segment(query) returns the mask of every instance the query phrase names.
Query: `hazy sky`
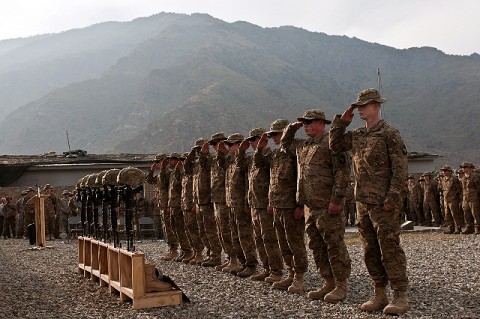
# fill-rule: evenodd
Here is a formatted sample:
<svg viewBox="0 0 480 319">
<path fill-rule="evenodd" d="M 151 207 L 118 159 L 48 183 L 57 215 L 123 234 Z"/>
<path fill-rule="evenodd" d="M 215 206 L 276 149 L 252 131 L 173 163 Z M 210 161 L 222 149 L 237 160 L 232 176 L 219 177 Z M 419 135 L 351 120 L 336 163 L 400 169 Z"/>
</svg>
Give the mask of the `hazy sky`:
<svg viewBox="0 0 480 319">
<path fill-rule="evenodd" d="M 128 21 L 137 17 L 148 16 L 162 11 L 180 13 L 207 13 L 215 17 L 228 22 L 242 20 L 265 27 L 288 25 L 298 26 L 311 31 L 323 32 L 333 35 L 345 35 L 400 48 L 428 46 L 435 47 L 449 54 L 457 54 L 468 55 L 474 52 L 480 53 L 480 1 L 476 0 L 326 0 L 222 0 L 42 0 L 0 0 L 0 39 L 23 37 L 39 34 L 59 32 L 74 28 L 79 28 L 106 21 Z"/>
</svg>

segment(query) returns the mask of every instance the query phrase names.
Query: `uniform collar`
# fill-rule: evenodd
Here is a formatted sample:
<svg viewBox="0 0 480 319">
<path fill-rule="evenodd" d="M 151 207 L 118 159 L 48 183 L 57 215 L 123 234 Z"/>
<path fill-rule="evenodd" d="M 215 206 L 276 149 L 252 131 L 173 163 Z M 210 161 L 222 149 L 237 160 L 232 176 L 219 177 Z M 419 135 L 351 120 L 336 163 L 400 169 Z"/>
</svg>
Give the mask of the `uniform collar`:
<svg viewBox="0 0 480 319">
<path fill-rule="evenodd" d="M 359 130 L 363 133 L 367 133 L 374 132 L 379 130 L 384 126 L 385 122 L 382 118 L 377 124 L 369 129 L 368 129 L 365 127 L 360 128 Z"/>
</svg>

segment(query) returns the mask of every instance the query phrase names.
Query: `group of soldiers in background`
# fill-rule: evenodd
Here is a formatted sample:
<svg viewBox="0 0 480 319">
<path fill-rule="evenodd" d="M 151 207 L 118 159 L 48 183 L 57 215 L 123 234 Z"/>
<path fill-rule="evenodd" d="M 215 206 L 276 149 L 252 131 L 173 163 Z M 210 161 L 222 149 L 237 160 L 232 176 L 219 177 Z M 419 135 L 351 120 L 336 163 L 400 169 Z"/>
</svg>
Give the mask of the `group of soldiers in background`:
<svg viewBox="0 0 480 319">
<path fill-rule="evenodd" d="M 445 233 L 450 234 L 480 234 L 480 177 L 473 164 L 468 162 L 463 162 L 455 174 L 450 166 L 446 165 L 442 167 L 438 176 L 428 172 L 423 173 L 417 181 L 414 175 L 409 175 L 408 186 L 408 204 L 405 211 L 407 220 L 413 221 L 416 225 L 427 226 L 442 226 L 446 228 Z"/>
<path fill-rule="evenodd" d="M 10 238 L 24 238 L 28 237 L 28 225 L 35 223 L 35 205 L 32 199 L 40 191 L 30 187 L 22 192 L 15 204 L 12 197 L 8 196 L 0 199 L 0 230 L 1 234 L 5 239 Z M 69 218 L 80 215 L 80 202 L 76 195 L 68 190 L 63 190 L 61 198 L 56 195 L 55 188 L 48 184 L 43 187 L 41 195 L 49 195 L 45 199 L 45 232 L 48 239 L 60 239 L 62 233 L 70 237 Z M 159 215 L 153 213 L 157 206 L 155 198 L 149 201 L 144 198 L 141 192 L 135 193 L 133 222 L 136 229 L 138 226 L 138 220 L 142 217 L 150 217 L 154 220 L 155 234 L 155 238 L 162 238 L 163 236 Z M 124 210 L 120 209 L 119 212 L 121 217 Z M 137 239 L 139 239 L 139 233 L 137 232 Z"/>
</svg>

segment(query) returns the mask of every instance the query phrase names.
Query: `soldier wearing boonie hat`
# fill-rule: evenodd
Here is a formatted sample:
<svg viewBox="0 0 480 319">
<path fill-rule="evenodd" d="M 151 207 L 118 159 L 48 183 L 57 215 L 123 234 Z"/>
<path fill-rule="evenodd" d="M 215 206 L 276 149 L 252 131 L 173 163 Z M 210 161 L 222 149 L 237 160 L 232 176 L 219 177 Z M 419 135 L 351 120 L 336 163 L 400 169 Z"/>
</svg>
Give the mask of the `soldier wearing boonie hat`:
<svg viewBox="0 0 480 319">
<path fill-rule="evenodd" d="M 17 214 L 16 235 L 17 239 L 19 239 L 23 238 L 24 220 L 24 211 L 25 213 L 24 204 L 25 198 L 28 193 L 28 189 L 25 189 L 21 191 L 21 196 L 17 201 L 15 205 L 16 206 Z"/>
<path fill-rule="evenodd" d="M 50 184 L 46 184 L 43 188 L 45 195 L 49 195 L 45 200 L 45 232 L 46 236 L 48 235 L 49 239 L 52 240 L 52 238 L 58 238 L 59 232 L 58 224 L 56 220 L 55 221 L 57 211 L 61 210 L 60 209 L 60 204 L 57 198 L 53 192 L 53 188 Z"/>
<path fill-rule="evenodd" d="M 439 192 L 436 180 L 432 179 L 432 172 L 424 172 L 422 175 L 425 181 L 423 188 L 423 210 L 425 222 L 425 226 L 432 226 L 432 217 L 433 219 L 433 226 L 439 227 L 443 222 L 442 217 L 440 211 L 438 196 Z"/>
<path fill-rule="evenodd" d="M 445 225 L 447 227 L 446 234 L 453 234 L 451 233 L 460 234 L 463 221 L 463 214 L 461 214 L 459 207 L 460 207 L 462 190 L 461 184 L 459 180 L 456 176 L 452 175 L 452 170 L 450 166 L 444 165 L 441 169 L 444 175 L 440 182 L 441 188 L 443 191 L 444 211 Z"/>
<path fill-rule="evenodd" d="M 263 271 L 250 277 L 251 280 L 272 282 L 276 279 L 280 280 L 282 275 L 283 263 L 282 257 L 273 225 L 273 215 L 267 211 L 268 204 L 269 178 L 269 172 L 268 168 L 255 166 L 252 162 L 252 156 L 248 154 L 248 204 L 251 210 L 253 228 L 255 239 L 255 243 L 260 261 L 262 262 Z M 251 146 L 254 151 L 256 150 L 261 137 L 266 131 L 262 128 L 255 128 L 250 130 L 247 138 L 248 142 L 240 144 L 239 156 L 247 156 L 245 152 Z"/>
<path fill-rule="evenodd" d="M 297 118 L 298 121 L 288 125 L 283 134 L 281 141 L 282 149 L 291 154 L 296 155 L 299 166 L 297 181 L 297 208 L 305 217 L 305 225 L 309 243 L 309 247 L 313 253 L 317 270 L 324 280 L 324 285 L 319 289 L 308 293 L 309 299 L 320 299 L 332 303 L 337 303 L 347 297 L 347 282 L 351 272 L 351 260 L 344 240 L 345 228 L 344 208 L 351 167 L 349 157 L 343 152 L 334 153 L 330 151 L 328 141 L 328 132 L 324 126 L 330 123 L 326 118 L 324 112 L 318 109 L 312 109 L 304 112 L 302 117 Z M 302 274 L 296 273 L 294 283 L 288 290 L 298 292 L 305 290 L 305 285 Z M 308 139 L 296 139 L 295 134 L 303 126 Z"/>
<path fill-rule="evenodd" d="M 462 233 L 465 234 L 471 234 L 475 231 L 475 234 L 480 234 L 480 176 L 472 170 L 476 167 L 470 162 L 464 162 L 459 166 L 464 170 L 464 175 L 461 181 L 463 194 L 462 209 L 463 207 L 464 218 L 466 226 Z"/>
<path fill-rule="evenodd" d="M 285 119 L 277 119 L 272 123 L 268 132 L 261 137 L 254 155 L 254 165 L 258 167 L 269 169 L 270 173 L 269 192 L 269 205 L 274 217 L 274 225 L 283 259 L 289 275 L 283 279 L 278 275 L 266 278 L 265 281 L 273 283 L 272 287 L 276 289 L 289 290 L 293 292 L 299 292 L 297 287 L 301 285 L 301 278 L 308 268 L 307 254 L 304 242 L 304 235 L 305 229 L 304 217 L 295 215 L 296 207 L 297 173 L 297 165 L 296 156 L 279 148 L 270 148 L 267 145 L 267 135 L 271 138 L 276 146 L 279 146 L 283 131 L 288 126 L 289 121 Z M 294 276 L 296 280 L 294 285 Z"/>
<path fill-rule="evenodd" d="M 355 195 L 357 211 L 357 225 L 362 239 L 366 265 L 373 283 L 375 292 L 372 298 L 360 306 L 361 311 L 383 311 L 384 314 L 399 315 L 409 311 L 408 291 L 409 285 L 406 267 L 406 256 L 400 244 L 400 217 L 402 213 L 403 201 L 402 195 L 406 190 L 406 181 L 408 174 L 407 151 L 403 140 L 398 130 L 392 127 L 379 117 L 382 104 L 387 101 L 378 90 L 371 88 L 359 92 L 355 101 L 342 114 L 335 117 L 329 135 L 329 146 L 334 153 L 351 151 L 356 183 Z M 352 123 L 355 109 L 361 119 L 365 122 L 363 127 L 347 132 L 347 127 Z M 389 283 L 394 292 L 394 299 L 389 304 L 386 287 Z"/>
<path fill-rule="evenodd" d="M 211 145 L 216 145 L 218 142 L 226 140 L 227 138 L 224 134 L 224 132 L 217 132 L 211 136 L 211 139 L 207 142 Z"/>
</svg>

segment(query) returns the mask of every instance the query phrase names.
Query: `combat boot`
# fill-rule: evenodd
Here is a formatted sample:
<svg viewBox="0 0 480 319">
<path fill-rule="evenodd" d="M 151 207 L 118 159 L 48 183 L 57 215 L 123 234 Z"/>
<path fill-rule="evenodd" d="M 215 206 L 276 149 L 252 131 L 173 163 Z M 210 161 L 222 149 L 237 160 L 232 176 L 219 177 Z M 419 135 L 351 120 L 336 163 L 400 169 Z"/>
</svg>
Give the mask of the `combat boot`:
<svg viewBox="0 0 480 319">
<path fill-rule="evenodd" d="M 386 291 L 386 287 L 375 287 L 374 290 L 374 294 L 367 302 L 363 303 L 360 307 L 361 310 L 370 312 L 379 311 L 383 309 L 388 303 L 388 299 Z"/>
<path fill-rule="evenodd" d="M 192 265 L 197 265 L 201 263 L 202 261 L 203 263 L 204 258 L 202 254 L 200 253 L 202 252 L 196 252 L 195 255 L 195 257 L 189 261 L 189 264 Z"/>
<path fill-rule="evenodd" d="M 248 267 L 243 267 L 245 268 L 241 271 L 236 273 L 237 276 L 242 278 L 246 278 L 251 276 L 255 274 L 256 272 L 256 267 L 254 266 L 246 266 Z"/>
<path fill-rule="evenodd" d="M 475 226 L 475 233 L 476 235 L 480 235 L 480 226 Z"/>
<path fill-rule="evenodd" d="M 461 228 L 456 228 L 454 232 L 454 234 L 460 234 L 461 232 Z"/>
<path fill-rule="evenodd" d="M 161 259 L 165 261 L 170 261 L 177 257 L 178 256 L 178 252 L 175 248 L 171 248 L 169 252 L 162 257 Z"/>
<path fill-rule="evenodd" d="M 282 276 L 280 271 L 279 273 L 272 272 L 266 279 L 265 277 L 265 282 L 273 284 L 274 283 L 282 280 Z"/>
<path fill-rule="evenodd" d="M 270 274 L 270 272 L 268 270 L 264 269 L 263 271 L 257 274 L 250 276 L 250 279 L 253 281 L 264 281 Z"/>
<path fill-rule="evenodd" d="M 343 281 L 335 281 L 335 289 L 329 293 L 324 297 L 324 301 L 331 303 L 337 303 L 342 300 L 346 299 L 348 290 L 347 285 L 347 281 L 345 280 Z"/>
<path fill-rule="evenodd" d="M 176 262 L 181 262 L 183 259 L 186 253 L 184 253 L 186 252 L 182 250 L 180 254 L 172 260 L 174 260 Z"/>
<path fill-rule="evenodd" d="M 304 280 L 304 274 L 302 273 L 295 273 L 292 284 L 288 287 L 288 292 L 293 293 L 300 293 L 305 292 L 306 288 Z"/>
<path fill-rule="evenodd" d="M 383 313 L 389 315 L 401 315 L 409 311 L 410 309 L 407 291 L 405 291 L 395 290 L 393 300 L 384 308 Z"/>
<path fill-rule="evenodd" d="M 293 283 L 294 273 L 292 270 L 289 270 L 289 272 L 288 277 L 282 280 L 275 282 L 272 284 L 272 288 L 277 289 L 287 290 L 292 283 Z"/>
<path fill-rule="evenodd" d="M 222 269 L 222 272 L 229 273 L 233 270 L 237 268 L 239 266 L 238 261 L 239 260 L 235 257 L 231 257 L 230 261 L 228 265 Z"/>
<path fill-rule="evenodd" d="M 449 227 L 442 233 L 447 234 L 453 234 L 454 232 L 454 227 L 451 226 Z"/>
<path fill-rule="evenodd" d="M 220 271 L 222 271 L 222 269 L 228 266 L 230 262 L 230 259 L 227 259 L 224 263 L 215 267 L 215 270 Z"/>
<path fill-rule="evenodd" d="M 469 225 L 467 225 L 467 226 L 462 233 L 463 234 L 472 234 L 474 233 L 474 229 L 473 226 Z"/>
<path fill-rule="evenodd" d="M 324 278 L 324 285 L 319 289 L 314 291 L 310 291 L 308 294 L 308 298 L 314 300 L 323 300 L 325 296 L 326 295 L 335 289 L 335 282 L 333 277 L 326 277 L 328 278 Z"/>
<path fill-rule="evenodd" d="M 169 283 L 162 281 L 156 277 L 155 270 L 155 265 L 151 264 L 145 264 L 145 292 L 157 292 L 171 290 L 173 286 Z"/>
<path fill-rule="evenodd" d="M 217 258 L 211 258 L 201 263 L 201 266 L 206 267 L 213 267 L 217 266 L 221 264 L 221 258 L 219 257 Z"/>
<path fill-rule="evenodd" d="M 190 263 L 188 262 L 194 258 L 196 253 L 193 251 L 189 251 L 185 253 L 182 260 L 183 263 Z"/>
</svg>

